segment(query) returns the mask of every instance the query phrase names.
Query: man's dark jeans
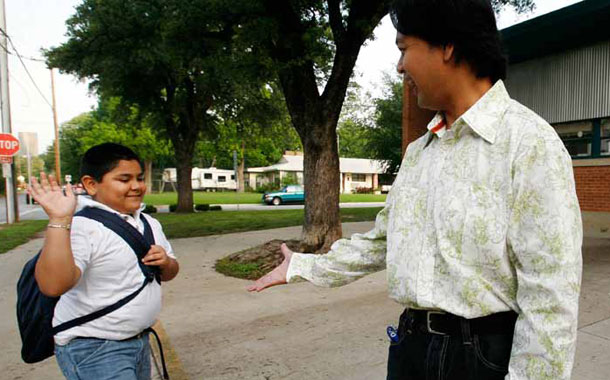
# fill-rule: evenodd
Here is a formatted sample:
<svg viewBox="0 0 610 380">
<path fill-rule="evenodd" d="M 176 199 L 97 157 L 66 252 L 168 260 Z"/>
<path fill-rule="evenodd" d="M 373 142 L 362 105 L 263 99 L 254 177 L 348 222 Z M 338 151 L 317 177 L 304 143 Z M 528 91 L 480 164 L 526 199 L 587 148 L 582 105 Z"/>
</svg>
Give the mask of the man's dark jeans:
<svg viewBox="0 0 610 380">
<path fill-rule="evenodd" d="M 387 380 L 438 380 L 445 379 L 468 380 L 502 380 L 508 372 L 508 367 L 511 351 L 514 327 L 509 325 L 503 332 L 501 327 L 500 332 L 491 334 L 471 334 L 469 323 L 464 320 L 461 324 L 461 333 L 449 335 L 439 335 L 427 332 L 424 326 L 419 325 L 413 326 L 405 311 L 401 317 L 398 330 L 399 336 L 397 342 L 391 344 L 389 351 Z"/>
</svg>

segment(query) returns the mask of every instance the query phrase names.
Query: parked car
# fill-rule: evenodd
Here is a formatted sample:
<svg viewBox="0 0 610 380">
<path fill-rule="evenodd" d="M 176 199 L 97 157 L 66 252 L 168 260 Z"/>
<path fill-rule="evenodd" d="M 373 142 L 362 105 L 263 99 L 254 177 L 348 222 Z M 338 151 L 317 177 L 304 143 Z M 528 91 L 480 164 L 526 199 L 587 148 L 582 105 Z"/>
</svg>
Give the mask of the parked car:
<svg viewBox="0 0 610 380">
<path fill-rule="evenodd" d="M 278 191 L 265 193 L 262 198 L 263 202 L 269 205 L 279 205 L 285 203 L 293 203 L 304 202 L 305 198 L 305 195 L 303 187 L 299 185 L 289 185 L 284 187 Z"/>
</svg>

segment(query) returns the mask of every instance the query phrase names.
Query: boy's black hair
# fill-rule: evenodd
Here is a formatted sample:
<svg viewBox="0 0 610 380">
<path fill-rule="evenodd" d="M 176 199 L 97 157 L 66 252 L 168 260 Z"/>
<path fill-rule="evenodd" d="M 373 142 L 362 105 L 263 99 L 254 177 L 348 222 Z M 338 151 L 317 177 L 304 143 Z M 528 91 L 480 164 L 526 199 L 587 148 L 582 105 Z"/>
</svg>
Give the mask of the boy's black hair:
<svg viewBox="0 0 610 380">
<path fill-rule="evenodd" d="M 117 167 L 120 160 L 135 160 L 143 167 L 141 160 L 136 153 L 129 148 L 119 144 L 113 143 L 104 143 L 94 146 L 86 151 L 81 161 L 80 172 L 80 178 L 86 175 L 90 176 L 98 182 L 102 181 L 103 176 Z"/>
<path fill-rule="evenodd" d="M 493 82 L 506 78 L 507 64 L 507 58 L 504 52 L 493 9 L 489 0 L 395 0 L 391 6 L 390 11 L 391 19 L 397 31 L 404 35 L 420 38 L 434 46 L 454 45 L 455 63 L 466 61 L 478 78 L 490 78 Z"/>
</svg>

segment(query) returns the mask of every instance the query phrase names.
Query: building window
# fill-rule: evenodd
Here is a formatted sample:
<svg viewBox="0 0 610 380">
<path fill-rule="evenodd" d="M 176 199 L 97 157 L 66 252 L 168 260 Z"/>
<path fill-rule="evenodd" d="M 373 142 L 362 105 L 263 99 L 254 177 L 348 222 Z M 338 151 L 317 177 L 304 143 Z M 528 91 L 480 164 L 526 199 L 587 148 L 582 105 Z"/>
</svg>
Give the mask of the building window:
<svg viewBox="0 0 610 380">
<path fill-rule="evenodd" d="M 366 175 L 364 174 L 352 174 L 352 182 L 366 182 Z"/>
<path fill-rule="evenodd" d="M 218 182 L 226 182 L 226 176 L 219 176 L 218 178 Z"/>
<path fill-rule="evenodd" d="M 583 121 L 585 122 L 568 123 L 556 125 L 555 128 L 558 134 L 564 143 L 570 155 L 575 158 L 591 157 L 592 153 L 593 131 L 593 123 L 590 121 Z"/>
<path fill-rule="evenodd" d="M 210 173 L 204 173 L 204 179 L 209 180 L 213 179 L 212 178 L 212 174 Z"/>
<path fill-rule="evenodd" d="M 610 156 L 610 118 L 608 119 L 602 119 L 600 129 L 600 143 L 601 141 L 600 154 L 602 156 Z"/>
<path fill-rule="evenodd" d="M 231 175 L 231 180 L 235 180 L 235 175 Z"/>
</svg>

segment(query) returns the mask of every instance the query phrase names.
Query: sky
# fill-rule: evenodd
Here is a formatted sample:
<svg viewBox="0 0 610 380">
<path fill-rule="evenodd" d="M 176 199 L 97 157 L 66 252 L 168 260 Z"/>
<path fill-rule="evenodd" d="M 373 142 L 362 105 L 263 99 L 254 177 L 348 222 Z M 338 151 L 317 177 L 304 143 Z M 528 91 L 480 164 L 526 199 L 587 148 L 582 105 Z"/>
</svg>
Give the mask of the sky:
<svg viewBox="0 0 610 380">
<path fill-rule="evenodd" d="M 50 73 L 43 62 L 24 59 L 25 66 L 34 80 L 30 79 L 23 65 L 15 55 L 9 55 L 9 77 L 12 129 L 14 136 L 21 132 L 38 132 L 39 154 L 54 140 L 54 131 L 53 116 L 50 104 L 52 100 Z M 33 58 L 42 58 L 41 50 L 56 46 L 66 41 L 66 20 L 74 13 L 74 9 L 82 0 L 5 0 L 7 32 L 20 55 Z M 374 31 L 375 39 L 368 42 L 361 50 L 355 69 L 355 79 L 363 88 L 374 96 L 381 96 L 381 88 L 384 72 L 395 76 L 395 66 L 399 55 L 394 43 L 395 31 L 387 16 Z M 79 81 L 73 76 L 61 74 L 55 71 L 55 83 L 58 120 L 60 124 L 94 108 L 97 102 L 96 97 L 89 92 L 87 83 Z M 500 29 L 575 3 L 580 0 L 536 0 L 536 8 L 534 12 L 524 15 L 516 15 L 512 10 L 508 9 L 501 13 L 497 22 Z"/>
</svg>

